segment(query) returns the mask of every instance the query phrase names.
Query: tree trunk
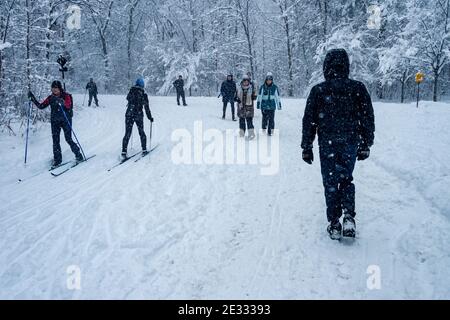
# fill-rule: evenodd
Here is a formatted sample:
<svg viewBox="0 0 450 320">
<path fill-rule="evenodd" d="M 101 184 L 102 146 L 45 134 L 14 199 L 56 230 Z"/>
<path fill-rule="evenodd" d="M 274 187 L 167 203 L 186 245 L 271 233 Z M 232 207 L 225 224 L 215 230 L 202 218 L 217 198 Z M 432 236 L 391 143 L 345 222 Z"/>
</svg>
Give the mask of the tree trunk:
<svg viewBox="0 0 450 320">
<path fill-rule="evenodd" d="M 440 77 L 439 70 L 435 68 L 434 73 L 433 91 L 433 102 L 437 102 L 438 100 L 438 93 L 439 77 Z"/>
</svg>

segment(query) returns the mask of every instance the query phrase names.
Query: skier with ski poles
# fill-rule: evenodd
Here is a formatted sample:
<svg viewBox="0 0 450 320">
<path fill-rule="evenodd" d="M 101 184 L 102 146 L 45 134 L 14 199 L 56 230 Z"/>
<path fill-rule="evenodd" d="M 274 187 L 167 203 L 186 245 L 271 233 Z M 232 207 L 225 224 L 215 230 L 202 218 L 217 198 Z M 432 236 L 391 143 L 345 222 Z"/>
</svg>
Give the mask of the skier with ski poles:
<svg viewBox="0 0 450 320">
<path fill-rule="evenodd" d="M 178 76 L 180 77 L 175 81 L 173 83 L 174 88 L 176 89 L 177 99 L 177 105 L 180 106 L 180 98 L 182 98 L 183 106 L 187 107 L 185 92 L 184 85 L 185 85 L 182 74 Z"/>
<path fill-rule="evenodd" d="M 44 109 L 50 106 L 51 110 L 51 123 L 53 146 L 53 152 L 54 158 L 52 168 L 55 168 L 61 165 L 62 161 L 62 155 L 60 143 L 60 133 L 63 129 L 65 139 L 75 156 L 77 162 L 83 162 L 85 159 L 80 151 L 80 147 L 73 141 L 72 136 L 73 99 L 71 95 L 64 90 L 60 81 L 53 81 L 51 88 L 52 94 L 41 103 L 36 99 L 33 93 L 29 90 L 28 97 L 39 109 Z"/>
<path fill-rule="evenodd" d="M 144 92 L 145 84 L 144 79 L 138 79 L 135 85 L 130 90 L 127 96 L 128 105 L 125 117 L 125 122 L 126 130 L 122 145 L 122 152 L 121 156 L 123 161 L 128 160 L 128 155 L 127 151 L 129 142 L 131 136 L 134 123 L 137 125 L 141 141 L 142 151 L 142 155 L 144 156 L 148 154 L 147 145 L 147 139 L 144 128 L 144 116 L 143 109 L 145 109 L 146 116 L 152 124 L 154 122 L 149 105 L 148 95 Z"/>
<path fill-rule="evenodd" d="M 370 155 L 370 149 L 374 142 L 375 123 L 374 114 L 371 98 L 364 84 L 360 82 L 349 79 L 350 69 L 349 57 L 345 49 L 335 49 L 327 53 L 324 63 L 323 70 L 326 81 L 313 87 L 307 101 L 303 122 L 303 138 L 301 146 L 303 150 L 303 160 L 310 165 L 314 162 L 313 145 L 316 135 L 318 136 L 320 151 L 321 168 L 327 208 L 328 232 L 332 240 L 340 240 L 342 236 L 352 238 L 356 237 L 355 208 L 355 187 L 353 183 L 353 173 L 356 162 L 368 159 Z M 343 226 L 339 220 L 344 214 Z"/>
<path fill-rule="evenodd" d="M 92 103 L 93 98 L 97 107 L 99 106 L 99 105 L 97 96 L 98 92 L 97 86 L 92 77 L 86 86 L 86 91 L 88 91 L 89 95 L 88 106 L 90 107 Z"/>
</svg>

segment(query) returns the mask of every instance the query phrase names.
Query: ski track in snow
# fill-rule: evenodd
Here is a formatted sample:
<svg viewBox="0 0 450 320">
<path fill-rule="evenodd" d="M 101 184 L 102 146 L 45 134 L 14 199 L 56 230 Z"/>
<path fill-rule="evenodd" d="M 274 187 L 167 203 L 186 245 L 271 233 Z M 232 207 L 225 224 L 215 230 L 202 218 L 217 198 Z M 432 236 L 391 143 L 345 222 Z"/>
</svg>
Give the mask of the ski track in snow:
<svg viewBox="0 0 450 320">
<path fill-rule="evenodd" d="M 411 104 L 376 103 L 376 144 L 368 161 L 356 164 L 355 179 L 357 190 L 357 240 L 353 243 L 332 242 L 326 233 L 325 203 L 316 146 L 316 162 L 310 167 L 301 161 L 300 138 L 305 100 L 284 99 L 284 111 L 277 112 L 276 122 L 280 132 L 280 172 L 273 176 L 262 176 L 258 166 L 239 166 L 173 165 L 171 159 L 173 130 L 183 128 L 193 132 L 195 120 L 203 120 L 203 128 L 237 129 L 238 123 L 220 120 L 221 102 L 211 98 L 191 98 L 189 108 L 177 108 L 173 98 L 152 97 L 151 104 L 155 119 L 153 144 L 161 143 L 151 156 L 137 163 L 131 162 L 107 172 L 118 160 L 124 128 L 124 96 L 103 96 L 100 101 L 106 108 L 85 108 L 75 114 L 74 126 L 87 155 L 98 154 L 92 160 L 58 178 L 51 177 L 46 168 L 51 158 L 51 138 L 48 124 L 30 136 L 30 164 L 23 166 L 23 138 L 0 135 L 1 158 L 0 229 L 0 298 L 9 299 L 303 299 L 450 299 L 450 207 L 448 149 L 450 133 L 445 129 L 450 119 L 450 105 L 443 103 L 425 103 L 419 111 Z M 72 265 L 80 266 L 82 290 L 74 291 L 66 289 L 67 268 Z M 380 266 L 382 289 L 370 291 L 367 287 L 367 268 L 372 265 Z M 62 140 L 64 160 L 74 157 Z M 133 147 L 138 152 L 139 138 L 135 128 Z M 255 127 L 260 128 L 260 115 L 255 118 Z M 17 183 L 40 172 L 38 176 Z M 76 95 L 74 101 L 84 98 Z"/>
</svg>

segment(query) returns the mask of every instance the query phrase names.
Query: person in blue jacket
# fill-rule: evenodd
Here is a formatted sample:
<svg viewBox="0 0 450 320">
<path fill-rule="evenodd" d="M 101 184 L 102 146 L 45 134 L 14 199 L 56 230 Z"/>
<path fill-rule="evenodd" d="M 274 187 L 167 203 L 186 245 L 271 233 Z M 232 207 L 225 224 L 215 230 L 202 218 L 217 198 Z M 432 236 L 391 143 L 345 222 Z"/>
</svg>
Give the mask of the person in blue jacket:
<svg viewBox="0 0 450 320">
<path fill-rule="evenodd" d="M 275 113 L 277 109 L 280 110 L 282 109 L 280 97 L 280 93 L 278 87 L 274 84 L 273 79 L 273 74 L 269 72 L 266 77 L 264 84 L 260 88 L 257 101 L 257 108 L 262 110 L 262 114 L 263 118 L 262 123 L 262 129 L 271 137 L 275 128 Z"/>
</svg>

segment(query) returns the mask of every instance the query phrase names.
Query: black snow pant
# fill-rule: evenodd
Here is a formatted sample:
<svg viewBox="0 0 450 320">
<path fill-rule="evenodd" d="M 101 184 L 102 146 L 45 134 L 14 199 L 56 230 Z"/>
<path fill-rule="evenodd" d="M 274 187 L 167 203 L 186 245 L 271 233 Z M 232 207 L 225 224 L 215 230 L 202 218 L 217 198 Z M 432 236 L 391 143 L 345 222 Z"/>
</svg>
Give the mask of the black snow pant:
<svg viewBox="0 0 450 320">
<path fill-rule="evenodd" d="M 262 124 L 262 129 L 264 130 L 268 129 L 268 134 L 271 134 L 272 132 L 275 128 L 275 110 L 262 110 L 262 117 L 263 115 Z"/>
<path fill-rule="evenodd" d="M 89 99 L 88 106 L 90 107 L 92 103 L 93 98 L 97 107 L 99 106 L 98 101 L 97 94 L 93 94 L 89 93 Z"/>
<path fill-rule="evenodd" d="M 353 218 L 356 216 L 355 209 L 355 187 L 353 183 L 353 172 L 355 167 L 357 156 L 357 145 L 351 145 L 344 143 L 338 144 L 328 141 L 321 144 L 320 150 L 321 169 L 325 191 L 325 195 L 327 208 L 327 218 L 330 223 L 334 223 L 338 221 L 343 214 L 350 214 Z"/>
<path fill-rule="evenodd" d="M 137 125 L 140 137 L 141 142 L 142 150 L 147 150 L 147 139 L 144 128 L 144 119 L 143 115 L 128 115 L 127 114 L 125 123 L 126 129 L 125 135 L 123 139 L 122 152 L 126 154 L 131 134 L 132 136 L 132 131 L 134 123 Z"/>
<path fill-rule="evenodd" d="M 229 103 L 231 104 L 232 116 L 233 119 L 235 119 L 235 106 L 234 101 L 224 101 L 223 104 L 223 115 L 224 119 L 226 117 L 226 113 L 228 104 Z"/>
<path fill-rule="evenodd" d="M 72 124 L 72 118 L 68 116 L 68 120 L 70 124 L 70 127 L 66 120 L 67 119 L 56 119 L 51 121 L 51 125 L 53 145 L 53 150 L 54 158 L 55 162 L 62 162 L 62 155 L 60 143 L 60 137 L 61 129 L 63 130 L 65 139 L 69 145 L 72 151 L 76 157 L 81 157 L 80 149 L 77 144 L 73 141 L 72 136 L 72 132 L 71 128 Z"/>
<path fill-rule="evenodd" d="M 254 129 L 253 120 L 254 119 L 250 117 L 248 118 L 240 118 L 239 121 L 240 130 L 242 130 L 245 134 L 246 129 L 250 130 Z"/>
<path fill-rule="evenodd" d="M 183 105 L 186 106 L 187 104 L 186 105 L 185 91 L 183 90 L 181 91 L 177 91 L 177 104 L 180 105 L 180 96 L 182 99 Z"/>
</svg>

